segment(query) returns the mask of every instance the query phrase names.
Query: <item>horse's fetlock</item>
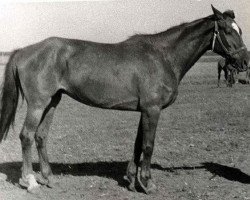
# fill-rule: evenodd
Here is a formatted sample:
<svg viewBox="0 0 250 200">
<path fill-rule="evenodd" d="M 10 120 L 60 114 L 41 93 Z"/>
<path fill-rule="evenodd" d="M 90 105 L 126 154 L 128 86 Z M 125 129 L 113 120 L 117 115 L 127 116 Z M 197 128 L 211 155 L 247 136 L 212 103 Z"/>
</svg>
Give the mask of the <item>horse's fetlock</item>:
<svg viewBox="0 0 250 200">
<path fill-rule="evenodd" d="M 34 139 L 31 137 L 27 135 L 28 136 L 20 134 L 19 139 L 20 137 L 21 142 L 24 146 L 31 145 L 33 143 Z"/>
<path fill-rule="evenodd" d="M 137 171 L 137 167 L 135 163 L 132 161 L 130 161 L 127 168 L 127 175 L 131 175 L 134 176 L 135 175 Z"/>
<path fill-rule="evenodd" d="M 150 146 L 146 146 L 144 150 L 145 157 L 146 155 L 147 157 L 152 155 L 153 151 L 153 148 Z"/>
<path fill-rule="evenodd" d="M 141 179 L 145 182 L 147 182 L 150 178 L 151 180 L 151 175 L 150 171 L 146 171 L 145 170 L 141 171 Z"/>
<path fill-rule="evenodd" d="M 49 176 L 52 175 L 52 172 L 50 167 L 44 167 L 41 172 L 43 177 L 43 178 L 48 179 Z"/>
</svg>

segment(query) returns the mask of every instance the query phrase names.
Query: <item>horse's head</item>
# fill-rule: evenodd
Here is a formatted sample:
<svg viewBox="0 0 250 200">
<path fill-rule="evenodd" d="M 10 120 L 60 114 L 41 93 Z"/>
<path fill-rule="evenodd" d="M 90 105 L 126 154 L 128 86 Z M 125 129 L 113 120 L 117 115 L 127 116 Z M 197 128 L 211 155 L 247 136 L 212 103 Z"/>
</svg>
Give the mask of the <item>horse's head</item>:
<svg viewBox="0 0 250 200">
<path fill-rule="evenodd" d="M 214 13 L 215 26 L 213 39 L 212 44 L 212 50 L 215 52 L 228 59 L 238 71 L 246 71 L 249 60 L 247 49 L 242 39 L 242 32 L 240 28 L 235 21 L 235 16 L 233 11 L 231 10 L 226 11 L 222 13 L 218 10 L 212 6 L 212 9 Z"/>
</svg>

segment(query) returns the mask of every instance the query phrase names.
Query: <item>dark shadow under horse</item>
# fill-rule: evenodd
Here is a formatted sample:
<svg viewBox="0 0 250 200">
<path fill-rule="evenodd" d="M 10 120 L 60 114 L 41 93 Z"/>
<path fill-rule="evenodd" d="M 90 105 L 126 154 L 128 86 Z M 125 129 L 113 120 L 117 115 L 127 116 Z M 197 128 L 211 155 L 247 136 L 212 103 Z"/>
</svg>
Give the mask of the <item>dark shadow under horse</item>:
<svg viewBox="0 0 250 200">
<path fill-rule="evenodd" d="M 54 175 L 58 175 L 65 174 L 63 175 L 84 176 L 98 176 L 107 178 L 107 177 L 117 181 L 118 185 L 123 187 L 127 186 L 127 182 L 123 179 L 123 175 L 122 171 L 126 170 L 126 167 L 128 163 L 127 161 L 121 161 L 117 162 L 115 161 L 109 162 L 105 161 L 105 162 L 100 161 L 98 162 L 74 163 L 51 163 L 51 167 Z M 152 169 L 159 170 L 164 172 L 178 174 L 178 172 L 183 171 L 206 170 L 210 172 L 212 176 L 210 177 L 218 176 L 231 181 L 239 182 L 245 184 L 250 184 L 250 176 L 238 169 L 233 167 L 230 167 L 216 163 L 206 162 L 199 165 L 191 166 L 167 167 L 162 167 L 161 165 L 153 163 L 151 166 Z M 22 162 L 9 162 L 0 164 L 0 173 L 3 173 L 7 175 L 7 181 L 8 181 L 14 184 L 17 184 L 19 180 L 20 172 L 19 170 L 22 165 Z M 39 163 L 33 163 L 33 168 L 35 172 L 39 171 Z"/>
<path fill-rule="evenodd" d="M 86 41 L 53 37 L 33 45 L 17 50 L 13 52 L 6 67 L 4 78 L 0 124 L 0 141 L 6 138 L 10 125 L 13 123 L 20 93 L 27 102 L 27 115 L 20 136 L 23 156 L 22 173 L 20 184 L 26 186 L 30 192 L 36 191 L 38 185 L 33 174 L 31 148 L 34 140 L 38 151 L 40 167 L 43 178 L 40 183 L 52 186 L 50 176 L 52 172 L 49 162 L 46 148 L 48 131 L 51 124 L 55 109 L 60 101 L 62 94 L 66 94 L 74 99 L 87 105 L 108 109 L 136 111 L 141 112 L 140 120 L 132 158 L 127 167 L 126 178 L 129 182 L 129 189 L 135 191 L 135 184 L 137 180 L 145 193 L 155 192 L 156 187 L 152 180 L 150 168 L 157 125 L 161 110 L 169 106 L 175 101 L 178 91 L 178 86 L 184 75 L 205 52 L 210 49 L 228 59 L 240 70 L 245 70 L 247 59 L 247 50 L 242 40 L 240 29 L 234 20 L 234 11 L 227 11 L 223 13 L 212 7 L 214 14 L 210 16 L 176 26 L 158 34 L 136 35 L 123 42 L 112 44 L 105 44 Z M 143 155 L 139 171 L 141 155 Z"/>
</svg>

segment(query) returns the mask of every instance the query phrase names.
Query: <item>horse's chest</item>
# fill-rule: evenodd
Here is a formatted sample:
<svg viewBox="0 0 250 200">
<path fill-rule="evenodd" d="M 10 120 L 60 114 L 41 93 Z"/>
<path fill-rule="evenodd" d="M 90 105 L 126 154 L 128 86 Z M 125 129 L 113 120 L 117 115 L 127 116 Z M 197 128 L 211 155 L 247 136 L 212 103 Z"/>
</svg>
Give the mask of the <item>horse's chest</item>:
<svg viewBox="0 0 250 200">
<path fill-rule="evenodd" d="M 170 105 L 175 102 L 176 99 L 178 95 L 178 88 L 174 86 L 169 86 L 165 85 L 163 86 L 162 99 L 162 107 L 164 108 Z"/>
</svg>

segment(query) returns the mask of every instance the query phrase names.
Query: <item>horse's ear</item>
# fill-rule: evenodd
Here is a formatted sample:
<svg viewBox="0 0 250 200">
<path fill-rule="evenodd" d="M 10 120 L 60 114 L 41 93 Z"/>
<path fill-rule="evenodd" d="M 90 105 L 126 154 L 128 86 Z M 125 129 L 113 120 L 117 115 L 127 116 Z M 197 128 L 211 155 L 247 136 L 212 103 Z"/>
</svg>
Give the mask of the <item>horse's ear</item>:
<svg viewBox="0 0 250 200">
<path fill-rule="evenodd" d="M 211 4 L 212 9 L 216 20 L 219 20 L 224 19 L 223 16 L 224 15 Z"/>
<path fill-rule="evenodd" d="M 232 10 L 228 10 L 223 13 L 224 18 L 230 17 L 230 18 L 234 19 L 235 17 L 234 11 Z"/>
</svg>

